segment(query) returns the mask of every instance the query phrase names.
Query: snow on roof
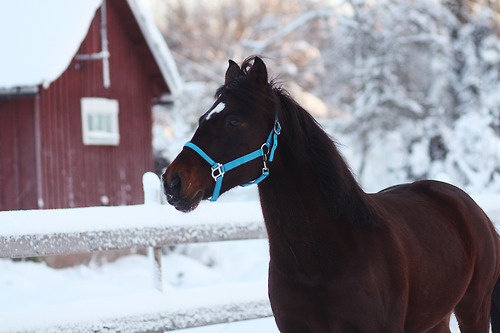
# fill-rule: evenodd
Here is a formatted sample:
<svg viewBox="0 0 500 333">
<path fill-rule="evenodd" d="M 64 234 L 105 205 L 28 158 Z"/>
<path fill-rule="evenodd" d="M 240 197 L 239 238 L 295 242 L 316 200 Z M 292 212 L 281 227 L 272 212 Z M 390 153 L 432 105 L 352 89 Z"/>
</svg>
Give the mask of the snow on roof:
<svg viewBox="0 0 500 333">
<path fill-rule="evenodd" d="M 49 84 L 58 78 L 66 69 L 75 55 L 84 39 L 97 9 L 101 4 L 102 0 L 64 0 L 16 0 L 0 0 L 0 44 L 2 48 L 0 55 L 0 89 L 9 89 L 17 87 L 30 87 L 42 84 Z"/>
<path fill-rule="evenodd" d="M 149 46 L 167 84 L 173 94 L 175 94 L 182 90 L 183 81 L 180 75 L 172 55 L 163 37 L 154 22 L 151 16 L 143 4 L 140 0 L 127 0 L 132 11 Z"/>
<path fill-rule="evenodd" d="M 7 90 L 22 87 L 34 87 L 42 84 L 46 86 L 56 80 L 66 69 L 77 52 L 86 35 L 97 10 L 102 5 L 102 0 L 42 0 L 0 0 L 0 43 L 3 51 L 0 55 L 0 90 Z M 149 14 L 138 0 L 127 0 L 165 80 L 171 91 L 175 93 L 181 89 L 182 81 L 172 56 L 164 40 Z"/>
</svg>

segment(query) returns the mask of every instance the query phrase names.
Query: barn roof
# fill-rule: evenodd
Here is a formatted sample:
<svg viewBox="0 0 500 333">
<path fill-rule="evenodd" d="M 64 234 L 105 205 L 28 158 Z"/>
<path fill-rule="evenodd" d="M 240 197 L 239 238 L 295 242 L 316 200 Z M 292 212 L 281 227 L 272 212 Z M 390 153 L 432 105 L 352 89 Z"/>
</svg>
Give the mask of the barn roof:
<svg viewBox="0 0 500 333">
<path fill-rule="evenodd" d="M 167 44 L 164 39 L 146 8 L 142 4 L 141 0 L 127 0 L 130 7 L 152 53 L 169 88 L 174 95 L 182 89 L 183 81 L 178 71 L 176 64 Z"/>
<path fill-rule="evenodd" d="M 26 0 L 6 1 L 2 0 L 0 6 L 0 43 L 2 50 L 0 54 L 0 90 L 9 91 L 14 91 L 19 88 L 27 89 L 35 87 L 41 84 L 47 86 L 58 78 L 67 68 L 76 54 L 87 34 L 88 30 L 97 10 L 102 5 L 102 0 L 43 0 Z M 130 7 L 137 23 L 157 63 L 163 77 L 171 92 L 175 93 L 181 88 L 182 82 L 173 58 L 164 40 L 150 16 L 139 0 L 125 0 Z"/>
</svg>

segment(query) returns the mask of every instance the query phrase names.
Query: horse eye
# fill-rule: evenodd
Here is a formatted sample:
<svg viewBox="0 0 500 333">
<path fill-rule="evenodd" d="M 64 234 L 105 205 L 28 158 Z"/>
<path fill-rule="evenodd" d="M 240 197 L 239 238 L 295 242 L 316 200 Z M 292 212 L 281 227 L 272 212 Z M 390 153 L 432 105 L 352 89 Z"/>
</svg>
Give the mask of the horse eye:
<svg viewBox="0 0 500 333">
<path fill-rule="evenodd" d="M 229 127 L 238 127 L 240 126 L 242 122 L 239 119 L 235 118 L 229 118 L 226 123 L 226 126 Z"/>
</svg>

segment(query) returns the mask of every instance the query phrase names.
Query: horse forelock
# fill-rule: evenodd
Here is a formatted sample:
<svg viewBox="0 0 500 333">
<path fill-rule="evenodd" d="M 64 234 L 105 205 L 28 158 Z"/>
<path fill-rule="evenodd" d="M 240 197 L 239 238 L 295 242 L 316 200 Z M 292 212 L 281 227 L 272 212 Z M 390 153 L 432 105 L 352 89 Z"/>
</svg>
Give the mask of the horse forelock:
<svg viewBox="0 0 500 333">
<path fill-rule="evenodd" d="M 256 103 L 262 103 L 262 110 L 267 111 L 269 107 L 275 103 L 275 99 L 272 90 L 273 90 L 271 84 L 263 89 L 254 83 L 249 81 L 246 76 L 239 76 L 227 84 L 220 86 L 215 93 L 215 98 L 222 103 L 226 103 L 228 99 L 234 99 L 246 105 L 256 105 Z M 272 113 L 273 117 L 274 119 L 274 113 Z"/>
</svg>

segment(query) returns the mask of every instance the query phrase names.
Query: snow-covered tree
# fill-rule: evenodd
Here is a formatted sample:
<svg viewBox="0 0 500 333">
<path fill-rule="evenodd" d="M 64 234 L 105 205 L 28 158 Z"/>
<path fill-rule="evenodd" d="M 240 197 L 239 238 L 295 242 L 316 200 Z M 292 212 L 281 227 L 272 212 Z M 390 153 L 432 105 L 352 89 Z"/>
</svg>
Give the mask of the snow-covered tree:
<svg viewBox="0 0 500 333">
<path fill-rule="evenodd" d="M 500 191 L 500 155 L 497 149 L 500 134 L 500 72 L 499 7 L 492 1 L 388 0 L 303 1 L 293 0 L 221 1 L 211 5 L 203 1 L 169 1 L 166 37 L 187 79 L 206 80 L 221 84 L 228 57 L 240 61 L 252 54 L 265 55 L 272 73 L 280 73 L 280 80 L 293 91 L 307 91 L 313 98 L 322 100 L 329 111 L 321 113 L 326 117 L 342 115 L 333 121 L 323 119 L 325 126 L 335 137 L 340 136 L 354 169 L 366 189 L 375 190 L 394 183 L 426 178 L 443 179 L 474 191 L 489 190 Z M 185 112 L 185 105 L 176 104 L 177 112 Z M 215 89 L 206 89 L 209 101 Z M 198 115 L 206 109 L 199 108 Z"/>
</svg>

